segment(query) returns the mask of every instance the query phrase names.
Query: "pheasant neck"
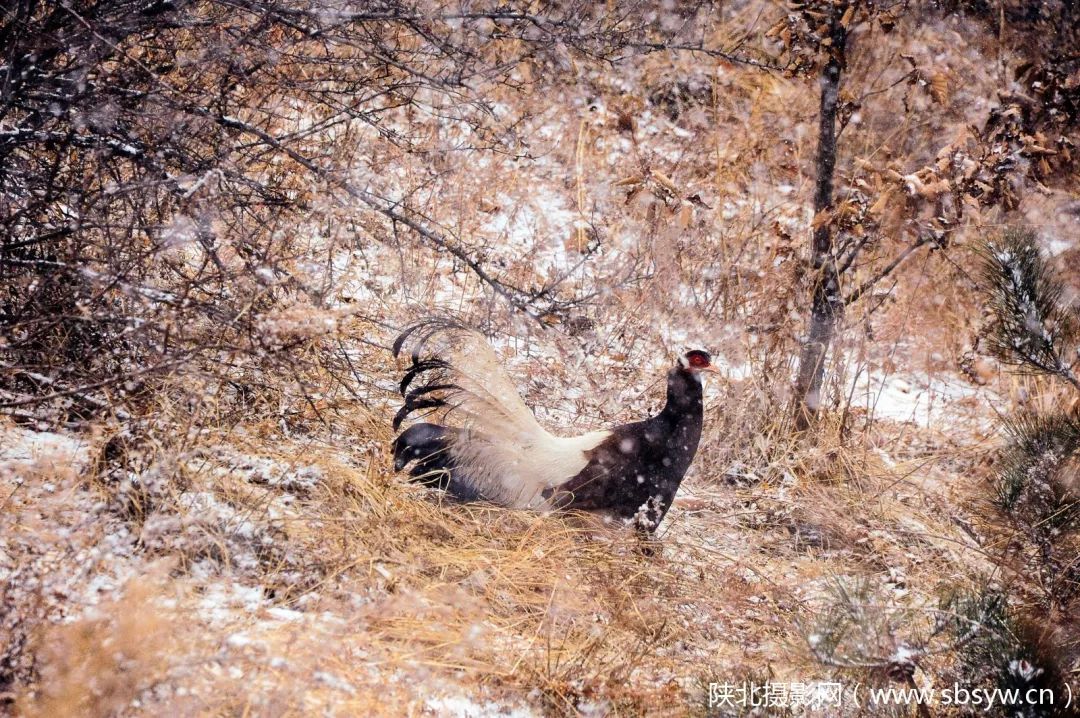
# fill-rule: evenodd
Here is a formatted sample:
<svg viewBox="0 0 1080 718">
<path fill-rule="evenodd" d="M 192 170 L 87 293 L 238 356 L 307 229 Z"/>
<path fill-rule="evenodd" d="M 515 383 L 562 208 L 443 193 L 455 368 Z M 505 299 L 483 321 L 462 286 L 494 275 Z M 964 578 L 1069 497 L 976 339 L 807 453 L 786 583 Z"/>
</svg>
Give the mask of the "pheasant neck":
<svg viewBox="0 0 1080 718">
<path fill-rule="evenodd" d="M 667 401 L 659 417 L 666 423 L 673 426 L 682 423 L 688 419 L 700 421 L 703 413 L 703 394 L 701 382 L 690 373 L 677 367 L 671 370 L 668 375 L 667 386 Z"/>
</svg>

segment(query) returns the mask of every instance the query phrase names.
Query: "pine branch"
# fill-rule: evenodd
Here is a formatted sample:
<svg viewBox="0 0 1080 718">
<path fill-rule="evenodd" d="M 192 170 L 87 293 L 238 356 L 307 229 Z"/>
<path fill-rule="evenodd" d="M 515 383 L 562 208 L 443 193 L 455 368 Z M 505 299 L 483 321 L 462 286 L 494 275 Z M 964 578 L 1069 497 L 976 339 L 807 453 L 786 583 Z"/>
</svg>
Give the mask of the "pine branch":
<svg viewBox="0 0 1080 718">
<path fill-rule="evenodd" d="M 1058 376 L 1080 390 L 1080 382 L 1066 359 L 1067 347 L 1075 346 L 1079 335 L 1075 312 L 1062 303 L 1063 286 L 1037 247 L 1034 234 L 1030 229 L 1014 228 L 1007 231 L 980 251 L 980 282 L 995 319 L 987 338 L 990 349 L 1001 361 L 1022 371 Z"/>
<path fill-rule="evenodd" d="M 987 587 L 975 593 L 955 594 L 946 598 L 944 606 L 955 618 L 948 627 L 953 635 L 970 638 L 958 643 L 959 675 L 965 685 L 989 690 L 1014 691 L 1020 700 L 1004 708 L 1002 715 L 1030 718 L 1059 715 L 1056 706 L 1065 704 L 1064 676 L 1059 664 L 1060 650 L 1050 644 L 1010 609 L 1005 592 Z M 1046 700 L 1042 694 L 1048 690 L 1054 699 Z M 980 630 L 971 635 L 971 625 L 978 625 Z"/>
<path fill-rule="evenodd" d="M 1059 530 L 1080 516 L 1080 505 L 1061 481 L 1061 471 L 1080 450 L 1080 418 L 1062 414 L 1042 416 L 1031 413 L 1024 413 L 1005 420 L 1004 428 L 1011 441 L 1000 459 L 1001 467 L 998 472 L 997 501 L 1002 509 L 1043 532 Z"/>
</svg>

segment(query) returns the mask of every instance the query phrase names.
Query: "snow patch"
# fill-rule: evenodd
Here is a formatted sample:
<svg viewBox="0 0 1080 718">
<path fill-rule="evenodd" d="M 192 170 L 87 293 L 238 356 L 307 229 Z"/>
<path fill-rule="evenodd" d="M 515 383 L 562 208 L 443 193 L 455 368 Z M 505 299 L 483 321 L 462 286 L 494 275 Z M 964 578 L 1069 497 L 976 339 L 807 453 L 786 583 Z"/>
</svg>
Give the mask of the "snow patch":
<svg viewBox="0 0 1080 718">
<path fill-rule="evenodd" d="M 59 433 L 33 431 L 16 427 L 0 427 L 0 464 L 9 463 L 35 463 L 47 461 L 57 464 L 66 464 L 78 471 L 86 467 L 89 459 L 87 442 L 81 438 Z"/>
<path fill-rule="evenodd" d="M 946 428 L 950 422 L 958 417 L 957 411 L 962 400 L 973 398 L 979 394 L 979 388 L 966 385 L 955 378 L 932 378 L 923 373 L 913 373 L 902 376 L 862 372 L 856 381 L 851 399 L 852 406 L 862 408 L 875 417 L 913 423 L 924 428 Z"/>
<path fill-rule="evenodd" d="M 443 696 L 426 699 L 424 706 L 427 713 L 442 718 L 532 718 L 536 715 L 529 708 L 504 706 L 491 701 L 479 703 L 466 696 Z"/>
</svg>

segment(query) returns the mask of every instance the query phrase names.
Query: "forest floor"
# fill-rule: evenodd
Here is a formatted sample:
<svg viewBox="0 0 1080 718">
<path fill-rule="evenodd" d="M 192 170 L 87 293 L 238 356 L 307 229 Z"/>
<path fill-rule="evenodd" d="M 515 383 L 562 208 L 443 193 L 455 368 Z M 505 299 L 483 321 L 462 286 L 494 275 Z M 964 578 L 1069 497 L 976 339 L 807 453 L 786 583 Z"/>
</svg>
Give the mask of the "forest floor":
<svg viewBox="0 0 1080 718">
<path fill-rule="evenodd" d="M 815 664 L 806 649 L 836 580 L 873 579 L 876 600 L 896 617 L 936 606 L 941 592 L 994 572 L 973 534 L 978 515 L 966 507 L 980 491 L 966 471 L 985 450 L 977 439 L 960 446 L 933 429 L 887 419 L 877 421 L 872 445 L 860 450 L 792 447 L 761 476 L 741 462 L 714 476 L 698 471 L 688 480 L 659 535 L 660 550 L 648 557 L 623 529 L 593 526 L 571 517 L 442 503 L 431 491 L 405 485 L 387 469 L 387 432 L 367 446 L 281 440 L 271 426 L 236 427 L 174 458 L 188 483 L 183 492 L 137 522 L 116 517 L 84 478 L 95 449 L 93 440 L 7 427 L 2 457 L 7 485 L 19 487 L 7 501 L 13 541 L 34 543 L 33 571 L 45 578 L 56 624 L 38 638 L 48 658 L 42 715 L 63 715 L 85 698 L 85 685 L 115 675 L 101 701 L 125 694 L 131 680 L 154 679 L 133 705 L 156 715 L 159 711 L 279 714 L 327 709 L 342 714 L 486 715 L 683 713 L 704 706 L 708 682 L 835 681 L 833 670 Z M 894 644 L 875 647 L 887 658 L 917 629 L 902 622 Z"/>
<path fill-rule="evenodd" d="M 873 307 L 848 312 L 832 353 L 820 426 L 803 436 L 792 433 L 786 420 L 793 363 L 805 314 L 805 294 L 796 280 L 810 227 L 817 98 L 814 84 L 693 57 L 656 54 L 508 100 L 494 112 L 520 113 L 529 157 L 463 154 L 433 168 L 373 146 L 370 166 L 356 169 L 357 178 L 385 191 L 420 185 L 417 201 L 444 227 L 483 246 L 486 260 L 519 285 L 557 284 L 582 300 L 559 321 L 541 323 L 509 311 L 467 269 L 408 240 L 364 242 L 365 223 L 297 227 L 320 250 L 332 247 L 332 299 L 317 312 L 348 347 L 357 376 L 357 397 L 316 399 L 299 415 L 264 411 L 220 423 L 204 413 L 197 422 L 162 399 L 159 420 L 177 418 L 175 445 L 134 450 L 125 475 L 101 476 L 102 457 L 124 449 L 123 435 L 109 421 L 82 433 L 0 420 L 1 572 L 7 604 L 23 611 L 3 619 L 36 662 L 37 685 L 5 697 L 25 715 L 343 715 L 478 716 L 707 714 L 709 683 L 860 681 L 859 669 L 822 665 L 810 650 L 845 591 L 856 591 L 869 616 L 863 653 L 887 663 L 930 633 L 943 595 L 991 581 L 1025 581 L 993 560 L 990 466 L 1001 439 L 996 419 L 1020 404 L 1063 401 L 1049 384 L 1010 375 L 986 356 L 963 363 L 983 311 L 967 282 L 972 254 L 965 245 L 913 255 Z M 694 465 L 649 555 L 627 531 L 578 517 L 454 504 L 393 474 L 389 450 L 399 368 L 388 350 L 397 329 L 434 308 L 485 324 L 526 400 L 549 429 L 573 433 L 639 419 L 662 405 L 662 373 L 685 347 L 709 348 L 723 372 L 706 387 L 706 430 Z M 956 80 L 950 101 L 920 133 L 942 139 L 981 119 L 998 78 L 982 70 L 977 27 L 951 19 L 874 52 L 906 51 L 935 60 Z M 1026 197 L 1018 213 L 1037 219 L 1041 238 L 1075 282 L 1076 184 Z M 948 673 L 949 652 L 929 652 L 914 674 L 920 686 Z M 895 147 L 894 160 L 910 173 L 934 157 L 935 147 Z M 704 204 L 669 206 L 656 199 L 666 181 Z M 871 130 L 852 136 L 840 163 L 881 149 L 859 145 Z M 885 127 L 899 98 L 859 120 Z M 431 119 L 431 143 L 454 143 L 453 130 Z M 835 716 L 884 713 L 847 699 Z M 972 243 L 997 225 L 989 217 L 965 235 Z"/>
</svg>

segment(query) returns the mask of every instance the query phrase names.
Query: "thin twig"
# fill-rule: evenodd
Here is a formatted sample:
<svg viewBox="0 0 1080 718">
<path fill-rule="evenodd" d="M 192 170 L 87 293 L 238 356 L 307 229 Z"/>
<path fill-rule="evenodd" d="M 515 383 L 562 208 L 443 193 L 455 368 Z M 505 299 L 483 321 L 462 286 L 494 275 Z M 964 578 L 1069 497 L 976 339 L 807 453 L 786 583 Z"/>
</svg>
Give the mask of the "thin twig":
<svg viewBox="0 0 1080 718">
<path fill-rule="evenodd" d="M 891 262 L 883 268 L 873 277 L 864 282 L 844 299 L 845 306 L 852 304 L 860 298 L 878 282 L 889 275 L 913 253 L 922 246 L 935 241 L 935 238 L 929 235 L 924 235 L 907 247 Z"/>
</svg>

